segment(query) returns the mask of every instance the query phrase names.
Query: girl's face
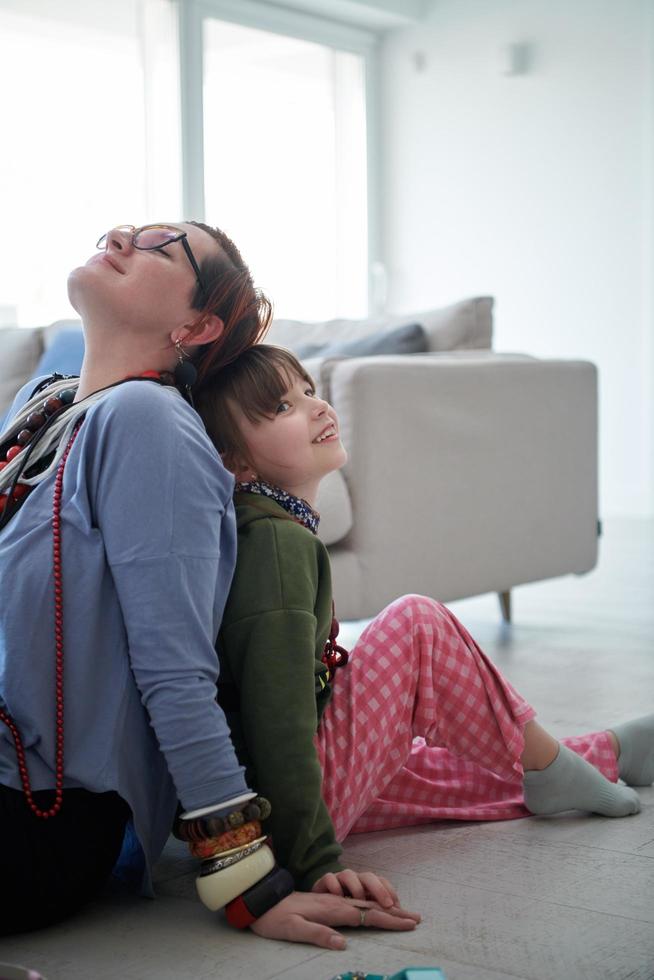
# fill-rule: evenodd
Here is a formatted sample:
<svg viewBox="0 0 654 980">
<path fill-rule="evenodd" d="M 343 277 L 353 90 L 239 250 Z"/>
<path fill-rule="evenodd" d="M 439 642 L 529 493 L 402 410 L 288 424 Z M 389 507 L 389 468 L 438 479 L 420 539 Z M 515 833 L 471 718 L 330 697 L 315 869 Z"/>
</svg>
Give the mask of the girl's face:
<svg viewBox="0 0 654 980">
<path fill-rule="evenodd" d="M 237 472 L 237 479 L 248 480 L 255 473 L 257 477 L 282 488 L 313 503 L 321 479 L 330 472 L 343 466 L 347 459 L 347 454 L 340 440 L 337 415 L 329 404 L 317 396 L 311 384 L 295 374 L 293 383 L 285 393 L 272 416 L 252 422 L 241 412 L 238 426 L 247 445 L 250 465 Z"/>
</svg>

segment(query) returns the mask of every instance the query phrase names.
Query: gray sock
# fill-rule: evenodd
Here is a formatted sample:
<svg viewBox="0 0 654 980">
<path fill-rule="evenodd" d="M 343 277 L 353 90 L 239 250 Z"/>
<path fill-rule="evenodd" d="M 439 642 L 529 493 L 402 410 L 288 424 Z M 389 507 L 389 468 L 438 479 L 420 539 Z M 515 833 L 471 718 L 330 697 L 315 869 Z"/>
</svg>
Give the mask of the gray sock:
<svg viewBox="0 0 654 980">
<path fill-rule="evenodd" d="M 620 777 L 630 786 L 645 786 L 654 783 L 654 713 L 610 728 L 617 738 L 620 746 L 620 752 L 618 760 Z"/>
<path fill-rule="evenodd" d="M 562 743 L 556 758 L 545 770 L 527 770 L 524 775 L 524 802 L 532 814 L 550 814 L 573 809 L 578 809 L 614 817 L 626 816 L 640 811 L 640 800 L 633 790 L 612 783 L 589 763 Z"/>
</svg>

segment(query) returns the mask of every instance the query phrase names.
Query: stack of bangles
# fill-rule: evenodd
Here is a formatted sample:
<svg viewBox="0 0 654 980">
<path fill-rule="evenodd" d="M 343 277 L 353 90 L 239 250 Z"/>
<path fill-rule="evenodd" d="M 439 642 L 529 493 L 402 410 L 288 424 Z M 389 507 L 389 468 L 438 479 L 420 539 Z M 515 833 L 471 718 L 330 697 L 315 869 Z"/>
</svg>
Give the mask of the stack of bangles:
<svg viewBox="0 0 654 980">
<path fill-rule="evenodd" d="M 222 803 L 219 807 L 182 814 L 176 821 L 173 833 L 179 839 L 187 842 L 192 855 L 203 860 L 196 883 L 199 896 L 204 905 L 212 911 L 225 907 L 228 923 L 244 929 L 294 890 L 294 882 L 289 872 L 277 866 L 269 838 L 262 831 L 261 822 L 269 817 L 271 810 L 270 802 L 261 796 L 249 795 Z M 225 815 L 225 809 L 229 806 L 234 808 Z"/>
</svg>

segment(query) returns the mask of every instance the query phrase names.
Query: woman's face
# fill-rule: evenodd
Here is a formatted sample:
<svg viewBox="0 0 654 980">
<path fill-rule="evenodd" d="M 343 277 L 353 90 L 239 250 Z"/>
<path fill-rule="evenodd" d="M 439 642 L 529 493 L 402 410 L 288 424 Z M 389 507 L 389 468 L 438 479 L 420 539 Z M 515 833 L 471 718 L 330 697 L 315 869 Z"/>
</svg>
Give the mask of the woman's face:
<svg viewBox="0 0 654 980">
<path fill-rule="evenodd" d="M 199 313 L 190 306 L 198 281 L 181 242 L 177 240 L 163 249 L 145 250 L 134 248 L 129 230 L 116 228 L 107 233 L 106 248 L 92 255 L 86 263 L 72 271 L 68 280 L 68 292 L 71 303 L 90 329 L 110 329 L 114 335 L 123 328 L 131 335 L 150 335 L 170 338 L 171 333 L 195 320 Z M 220 252 L 218 243 L 203 230 L 190 224 L 179 224 L 174 226 L 187 233 L 187 240 L 199 266 L 205 258 L 217 256 Z"/>
<path fill-rule="evenodd" d="M 273 416 L 251 423 L 243 413 L 238 423 L 248 449 L 250 468 L 262 479 L 310 501 L 315 497 L 320 480 L 330 472 L 343 466 L 347 459 L 347 454 L 341 442 L 336 412 L 327 402 L 317 396 L 312 386 L 300 377 L 294 376 L 293 383 L 283 396 Z M 246 475 L 237 474 L 242 480 Z"/>
</svg>

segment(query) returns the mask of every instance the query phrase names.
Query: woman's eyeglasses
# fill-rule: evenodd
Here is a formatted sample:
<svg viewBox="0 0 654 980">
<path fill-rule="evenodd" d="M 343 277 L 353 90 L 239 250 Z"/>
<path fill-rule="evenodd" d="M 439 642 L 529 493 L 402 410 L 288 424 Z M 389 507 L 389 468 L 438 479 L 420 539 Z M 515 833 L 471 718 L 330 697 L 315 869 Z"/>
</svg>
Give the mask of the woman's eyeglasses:
<svg viewBox="0 0 654 980">
<path fill-rule="evenodd" d="M 117 226 L 117 230 L 131 235 L 131 244 L 136 248 L 142 250 L 160 250 L 180 240 L 193 270 L 202 293 L 206 295 L 206 289 L 202 279 L 199 267 L 187 239 L 187 233 L 174 226 L 159 224 L 152 224 L 139 227 L 128 225 Z M 106 249 L 109 233 L 105 233 L 98 241 L 96 247 L 102 250 Z"/>
</svg>

